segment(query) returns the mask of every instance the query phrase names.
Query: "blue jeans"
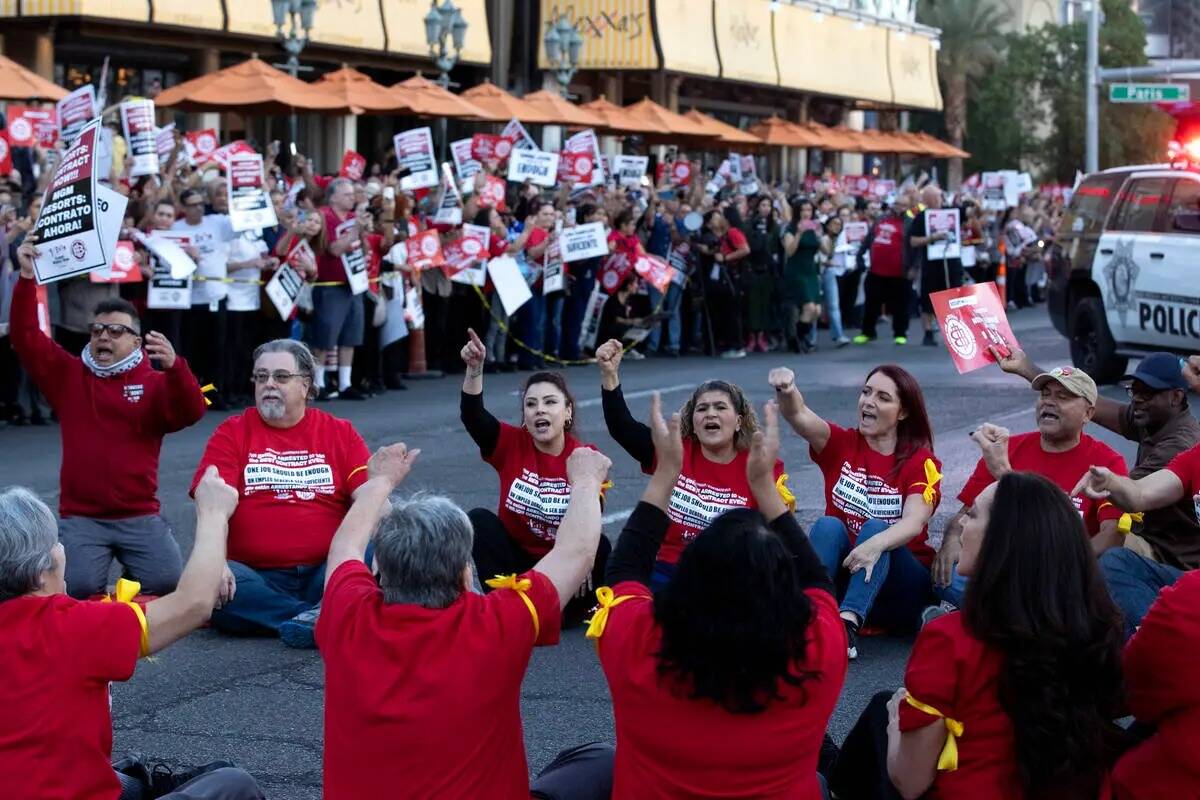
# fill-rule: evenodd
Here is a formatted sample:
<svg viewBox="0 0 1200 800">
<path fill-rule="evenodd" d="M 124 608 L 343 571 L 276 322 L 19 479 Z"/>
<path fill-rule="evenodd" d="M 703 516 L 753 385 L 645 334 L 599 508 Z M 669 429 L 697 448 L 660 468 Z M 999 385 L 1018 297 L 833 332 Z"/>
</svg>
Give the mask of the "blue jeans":
<svg viewBox="0 0 1200 800">
<path fill-rule="evenodd" d="M 810 532 L 810 540 L 818 556 L 839 587 L 845 586 L 840 609 L 857 615 L 859 619 L 895 631 L 911 631 L 917 628 L 921 611 L 933 600 L 930 570 L 920 563 L 906 546 L 883 552 L 874 567 L 871 580 L 867 582 L 865 569 L 851 574 L 842 568 L 842 562 L 853 548 L 845 523 L 838 518 L 826 516 L 816 521 Z M 872 519 L 863 524 L 857 539 L 859 544 L 890 528 L 887 522 Z"/>
<path fill-rule="evenodd" d="M 562 335 L 562 319 L 565 296 L 564 292 L 556 292 L 545 297 L 546 310 L 544 348 L 545 353 L 552 356 L 557 356 L 560 348 Z"/>
<path fill-rule="evenodd" d="M 652 572 L 650 588 L 655 593 L 665 587 L 673 575 L 676 568 L 676 564 L 663 561 L 656 561 Z"/>
<path fill-rule="evenodd" d="M 535 288 L 532 298 L 519 308 L 516 313 L 518 324 L 519 338 L 527 347 L 519 349 L 518 360 L 518 368 L 526 370 L 544 368 L 544 363 L 540 354 L 543 349 L 546 306 L 546 298 Z"/>
<path fill-rule="evenodd" d="M 844 336 L 841 312 L 838 277 L 833 270 L 826 268 L 821 275 L 824 307 L 828 317 L 831 336 L 836 341 Z"/>
<path fill-rule="evenodd" d="M 938 586 L 934 586 L 934 592 L 938 599 L 942 601 L 947 602 L 959 608 L 962 608 L 968 581 L 966 577 L 958 573 L 957 568 L 957 562 L 955 562 L 955 566 L 951 581 L 949 585 L 944 587 Z"/>
<path fill-rule="evenodd" d="M 680 350 L 681 328 L 680 306 L 683 292 L 680 286 L 672 282 L 668 288 L 665 301 L 663 301 L 661 311 L 670 315 L 665 321 L 668 335 L 667 350 L 676 353 Z M 658 352 L 661 336 L 662 324 L 654 326 L 648 337 L 647 344 L 647 352 Z M 652 311 L 657 307 L 663 295 L 652 286 L 647 286 Z"/>
<path fill-rule="evenodd" d="M 211 619 L 212 626 L 221 632 L 244 636 L 277 633 L 281 625 L 297 615 L 314 607 L 321 601 L 325 578 L 325 564 L 275 569 L 256 569 L 236 561 L 229 561 L 228 566 L 236 580 L 236 592 L 233 600 L 222 608 L 214 610 Z"/>
<path fill-rule="evenodd" d="M 1113 599 L 1123 613 L 1125 624 L 1125 635 L 1127 639 L 1134 633 L 1162 589 L 1172 585 L 1184 574 L 1182 570 L 1150 560 L 1124 547 L 1109 549 L 1099 556 L 1099 565 Z"/>
</svg>

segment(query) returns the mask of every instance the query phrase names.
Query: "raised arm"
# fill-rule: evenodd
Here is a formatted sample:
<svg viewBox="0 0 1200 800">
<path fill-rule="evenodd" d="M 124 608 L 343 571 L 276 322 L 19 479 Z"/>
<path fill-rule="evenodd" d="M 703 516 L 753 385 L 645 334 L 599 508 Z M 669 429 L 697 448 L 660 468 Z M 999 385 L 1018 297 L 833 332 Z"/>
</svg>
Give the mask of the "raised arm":
<svg viewBox="0 0 1200 800">
<path fill-rule="evenodd" d="M 831 435 L 831 428 L 827 422 L 808 408 L 802 395 L 795 385 L 794 374 L 791 369 L 781 367 L 770 370 L 768 381 L 775 390 L 780 413 L 797 434 L 806 440 L 815 452 L 820 453 L 828 442 Z"/>
<path fill-rule="evenodd" d="M 1160 469 L 1138 480 L 1117 474 L 1105 467 L 1092 466 L 1073 489 L 1072 496 L 1083 494 L 1095 500 L 1109 500 L 1123 511 L 1136 512 L 1159 509 L 1180 501 L 1184 497 L 1185 487 L 1180 478 L 1171 469 Z"/>
<path fill-rule="evenodd" d="M 571 492 L 567 509 L 558 528 L 552 550 L 533 567 L 554 584 L 559 596 L 560 608 L 565 606 L 578 592 L 585 579 L 591 571 L 601 534 L 601 491 L 612 462 L 600 452 L 588 447 L 579 447 L 567 459 L 567 471 Z"/>
<path fill-rule="evenodd" d="M 466 366 L 460 402 L 460 417 L 469 434 L 479 447 L 484 458 L 489 458 L 494 451 L 500 436 L 500 422 L 486 410 L 482 399 L 483 383 L 483 367 L 486 350 L 473 329 L 468 329 L 469 341 L 462 349 L 461 356 Z"/>
<path fill-rule="evenodd" d="M 25 370 L 52 402 L 56 399 L 58 383 L 54 380 L 78 357 L 69 353 L 42 332 L 38 322 L 37 291 L 33 261 L 37 253 L 29 234 L 17 251 L 20 276 L 13 291 L 10 319 L 10 334 L 13 346 Z"/>
<path fill-rule="evenodd" d="M 1031 383 L 1036 376 L 1046 371 L 1034 363 L 1030 357 L 1022 350 L 1009 346 L 1007 353 L 1002 352 L 1001 348 L 991 345 L 988 350 L 1004 372 L 1018 376 Z M 1092 420 L 1103 427 L 1122 435 L 1127 435 L 1123 423 L 1130 405 L 1099 396 L 1096 403 Z"/>
<path fill-rule="evenodd" d="M 651 469 L 654 463 L 655 449 L 650 428 L 633 417 L 629 410 L 620 387 L 619 368 L 624 351 L 621 343 L 613 338 L 596 349 L 596 359 L 601 372 L 602 392 L 602 403 L 605 420 L 610 436 L 647 471 Z"/>
</svg>

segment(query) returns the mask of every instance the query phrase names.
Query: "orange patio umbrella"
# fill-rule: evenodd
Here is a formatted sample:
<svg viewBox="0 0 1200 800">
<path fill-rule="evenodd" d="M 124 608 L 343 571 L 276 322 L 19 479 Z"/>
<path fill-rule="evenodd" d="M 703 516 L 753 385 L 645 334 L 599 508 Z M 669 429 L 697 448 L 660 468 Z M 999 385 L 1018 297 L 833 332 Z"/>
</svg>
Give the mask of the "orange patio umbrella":
<svg viewBox="0 0 1200 800">
<path fill-rule="evenodd" d="M 970 153 L 952 145 L 924 132 L 908 133 L 908 135 L 914 142 L 924 145 L 928 148 L 928 154 L 938 158 L 970 158 Z"/>
<path fill-rule="evenodd" d="M 664 129 L 670 134 L 677 136 L 685 136 L 706 139 L 717 138 L 703 126 L 680 114 L 673 112 L 648 98 L 644 98 L 636 103 L 625 107 L 626 111 L 643 120 L 652 122 Z"/>
<path fill-rule="evenodd" d="M 804 148 L 822 146 L 822 142 L 817 136 L 802 125 L 789 122 L 777 116 L 772 116 L 760 121 L 750 128 L 748 132 L 757 138 L 763 144 L 770 146 L 780 146 Z"/>
<path fill-rule="evenodd" d="M 507 115 L 499 115 L 488 111 L 470 101 L 452 93 L 435 83 L 418 74 L 391 87 L 390 91 L 397 100 L 414 113 L 421 116 L 467 118 L 488 121 L 506 121 L 511 118 Z"/>
<path fill-rule="evenodd" d="M 341 69 L 323 75 L 312 87 L 337 100 L 356 114 L 360 114 L 367 111 L 384 112 L 403 110 L 396 97 L 389 88 L 377 83 L 365 74 L 344 65 Z"/>
<path fill-rule="evenodd" d="M 255 56 L 244 62 L 177 85 L 161 92 L 154 98 L 158 107 L 173 107 L 188 111 L 214 111 L 227 110 L 245 113 L 284 114 L 299 110 L 345 113 L 350 110 L 345 103 L 271 66 Z"/>
<path fill-rule="evenodd" d="M 69 92 L 50 81 L 43 78 L 12 60 L 0 54 L 0 99 L 18 101 L 46 100 L 57 101 L 67 96 Z"/>
<path fill-rule="evenodd" d="M 547 113 L 504 90 L 489 81 L 486 81 L 463 92 L 460 97 L 469 101 L 478 107 L 505 120 L 515 118 L 524 123 L 541 124 L 553 122 Z"/>
<path fill-rule="evenodd" d="M 715 135 L 720 142 L 732 145 L 752 145 L 761 147 L 764 143 L 760 138 L 749 132 L 741 129 L 694 109 L 692 109 L 682 115 L 686 118 L 705 127 L 708 131 Z"/>
<path fill-rule="evenodd" d="M 524 101 L 552 119 L 552 124 L 586 128 L 600 128 L 604 127 L 604 121 L 600 116 L 573 104 L 563 98 L 559 94 L 545 90 L 540 90 L 524 96 Z"/>
<path fill-rule="evenodd" d="M 608 131 L 621 134 L 666 134 L 666 130 L 659 127 L 652 122 L 639 118 L 629 113 L 623 108 L 609 101 L 602 95 L 597 99 L 581 105 L 581 108 L 603 119 L 603 127 Z"/>
<path fill-rule="evenodd" d="M 858 141 L 846 135 L 842 129 L 836 129 L 814 122 L 806 122 L 802 126 L 819 141 L 816 147 L 824 150 L 846 152 L 861 152 Z"/>
</svg>

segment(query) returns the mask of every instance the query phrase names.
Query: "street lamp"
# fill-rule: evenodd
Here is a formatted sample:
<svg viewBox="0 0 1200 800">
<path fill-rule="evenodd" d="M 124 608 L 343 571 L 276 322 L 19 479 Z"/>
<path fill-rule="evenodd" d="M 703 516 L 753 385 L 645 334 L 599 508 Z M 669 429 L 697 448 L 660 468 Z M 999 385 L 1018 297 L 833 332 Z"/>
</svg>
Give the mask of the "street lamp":
<svg viewBox="0 0 1200 800">
<path fill-rule="evenodd" d="M 308 44 L 318 0 L 271 0 L 273 19 L 276 29 L 276 36 L 288 56 L 285 67 L 289 74 L 297 79 L 301 70 L 299 59 L 301 53 Z M 294 109 L 289 118 L 289 134 L 291 142 L 295 143 L 298 138 L 298 120 Z M 285 34 L 284 27 L 285 23 L 289 23 L 289 29 Z"/>
<path fill-rule="evenodd" d="M 431 0 L 431 8 L 423 18 L 430 55 L 439 71 L 438 82 L 443 89 L 448 89 L 451 84 L 449 74 L 459 59 L 465 40 L 468 24 L 461 12 L 454 4 L 452 0 L 445 0 L 440 7 L 436 0 Z M 445 161 L 447 145 L 447 120 L 443 116 L 439 121 L 440 144 L 439 149 L 441 159 Z"/>
<path fill-rule="evenodd" d="M 549 26 L 543 40 L 547 59 L 563 94 L 566 95 L 569 84 L 578 69 L 583 39 L 566 15 L 561 15 L 554 24 Z"/>
</svg>

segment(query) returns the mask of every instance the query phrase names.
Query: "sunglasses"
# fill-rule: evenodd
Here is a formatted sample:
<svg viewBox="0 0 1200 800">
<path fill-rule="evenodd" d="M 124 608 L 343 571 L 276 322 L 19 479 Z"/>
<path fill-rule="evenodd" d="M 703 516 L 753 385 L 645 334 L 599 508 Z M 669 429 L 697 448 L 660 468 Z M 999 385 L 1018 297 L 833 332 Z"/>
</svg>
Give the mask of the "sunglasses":
<svg viewBox="0 0 1200 800">
<path fill-rule="evenodd" d="M 126 325 L 113 323 L 112 324 L 96 323 L 92 323 L 89 327 L 91 337 L 96 338 L 107 332 L 110 338 L 114 339 L 118 339 L 122 337 L 127 333 L 134 336 L 141 336 L 138 331 Z"/>
<path fill-rule="evenodd" d="M 281 370 L 272 372 L 262 370 L 253 372 L 251 379 L 254 384 L 264 384 L 272 380 L 276 385 L 281 386 L 288 385 L 294 378 L 306 378 L 311 377 L 306 373 L 295 373 Z"/>
</svg>

